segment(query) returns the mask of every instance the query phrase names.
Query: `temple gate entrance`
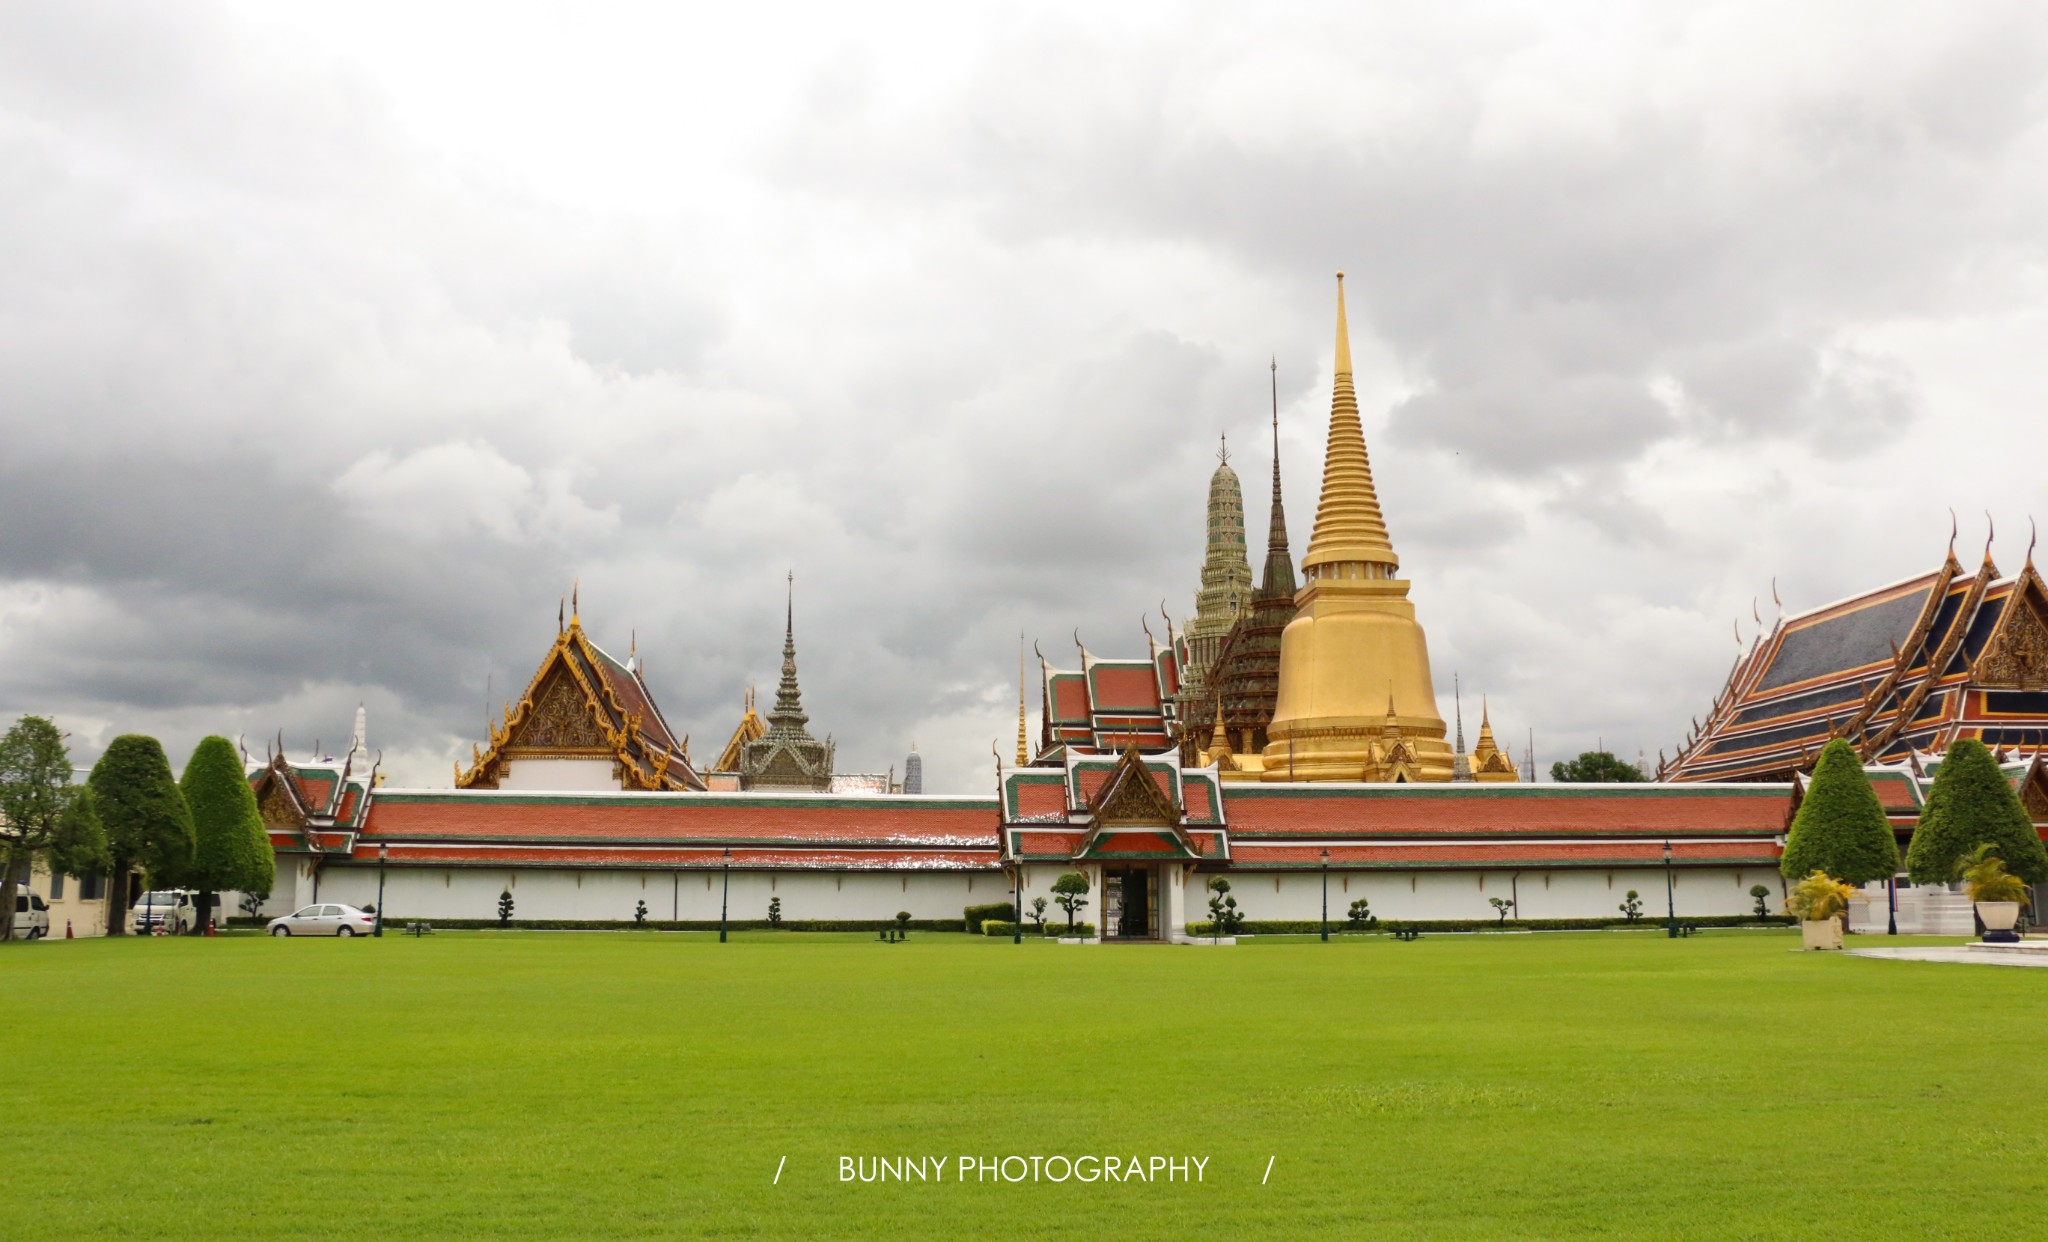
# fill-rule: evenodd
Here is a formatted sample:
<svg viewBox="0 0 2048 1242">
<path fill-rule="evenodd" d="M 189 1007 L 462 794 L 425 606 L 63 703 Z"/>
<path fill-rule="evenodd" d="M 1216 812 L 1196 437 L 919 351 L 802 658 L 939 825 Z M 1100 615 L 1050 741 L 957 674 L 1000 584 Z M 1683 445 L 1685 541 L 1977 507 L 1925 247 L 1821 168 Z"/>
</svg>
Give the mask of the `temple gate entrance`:
<svg viewBox="0 0 2048 1242">
<path fill-rule="evenodd" d="M 1155 940 L 1161 938 L 1158 922 L 1159 906 L 1159 869 L 1156 865 L 1128 866 L 1108 865 L 1103 872 L 1103 934 L 1105 938 L 1124 940 Z"/>
</svg>

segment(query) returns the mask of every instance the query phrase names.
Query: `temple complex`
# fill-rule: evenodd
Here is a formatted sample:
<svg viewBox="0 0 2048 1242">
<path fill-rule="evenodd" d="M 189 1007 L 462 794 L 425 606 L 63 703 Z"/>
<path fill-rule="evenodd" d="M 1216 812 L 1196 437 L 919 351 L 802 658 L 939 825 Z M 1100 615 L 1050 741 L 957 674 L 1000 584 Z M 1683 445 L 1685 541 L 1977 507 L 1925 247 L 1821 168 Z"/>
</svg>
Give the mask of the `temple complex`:
<svg viewBox="0 0 2048 1242">
<path fill-rule="evenodd" d="M 1338 287 L 1334 390 L 1321 493 L 1314 528 L 1303 561 L 1304 586 L 1295 598 L 1298 614 L 1283 632 L 1277 700 L 1262 758 L 1263 781 L 1450 781 L 1453 765 L 1445 727 L 1436 703 L 1424 633 L 1415 618 L 1376 496 L 1355 394 L 1340 273 Z"/>
<path fill-rule="evenodd" d="M 2020 573 L 2005 578 L 1993 562 L 1989 540 L 1976 570 L 1965 570 L 1955 555 L 1953 531 L 1948 553 L 1935 570 L 1777 621 L 1737 659 L 1721 690 L 1669 760 L 1659 753 L 1658 779 L 1673 782 L 1774 780 L 1809 770 L 1829 739 L 1848 738 L 1866 763 L 1924 765 L 1959 738 L 1976 738 L 2000 753 L 2037 750 L 2048 742 L 2048 595 L 2033 562 L 2031 541 Z"/>
</svg>

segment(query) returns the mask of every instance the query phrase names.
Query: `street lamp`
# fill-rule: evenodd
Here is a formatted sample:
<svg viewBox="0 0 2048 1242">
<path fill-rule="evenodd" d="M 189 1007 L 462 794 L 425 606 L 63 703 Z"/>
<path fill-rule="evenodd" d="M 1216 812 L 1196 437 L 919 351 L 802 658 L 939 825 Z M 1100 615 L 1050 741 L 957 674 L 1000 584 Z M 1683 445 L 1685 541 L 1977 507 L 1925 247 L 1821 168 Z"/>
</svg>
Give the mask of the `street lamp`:
<svg viewBox="0 0 2048 1242">
<path fill-rule="evenodd" d="M 1897 895 L 1896 874 L 1887 878 L 1888 898 L 1888 935 L 1894 936 L 1898 935 L 1896 918 L 1897 908 Z"/>
<path fill-rule="evenodd" d="M 1673 872 L 1673 849 L 1668 839 L 1663 842 L 1662 850 L 1667 877 L 1667 938 L 1678 938 L 1678 929 L 1675 917 L 1675 892 Z"/>
<path fill-rule="evenodd" d="M 732 855 L 730 848 L 726 848 L 723 852 L 721 904 L 721 914 L 719 934 L 719 943 L 726 943 L 728 938 L 727 924 L 730 866 Z"/>
<path fill-rule="evenodd" d="M 385 870 L 388 859 L 388 844 L 380 843 L 378 849 L 379 875 L 376 921 L 372 936 L 381 938 L 383 930 L 385 903 Z"/>
<path fill-rule="evenodd" d="M 1322 849 L 1321 854 L 1322 878 L 1322 914 L 1321 937 L 1322 942 L 1327 943 L 1329 938 L 1328 893 L 1329 863 L 1330 855 L 1328 849 Z"/>
<path fill-rule="evenodd" d="M 1022 903 L 1022 884 L 1023 868 L 1020 858 L 1015 865 L 1013 876 L 1014 883 L 1013 926 L 1013 944 L 1021 944 Z"/>
</svg>

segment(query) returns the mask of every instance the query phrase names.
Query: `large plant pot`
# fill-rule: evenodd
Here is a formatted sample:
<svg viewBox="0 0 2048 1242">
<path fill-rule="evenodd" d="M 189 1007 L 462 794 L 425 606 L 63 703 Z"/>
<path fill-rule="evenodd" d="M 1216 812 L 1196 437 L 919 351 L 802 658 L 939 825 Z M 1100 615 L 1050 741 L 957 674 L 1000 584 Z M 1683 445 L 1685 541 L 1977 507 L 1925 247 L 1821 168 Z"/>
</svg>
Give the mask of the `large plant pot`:
<svg viewBox="0 0 2048 1242">
<path fill-rule="evenodd" d="M 1809 950 L 1840 950 L 1843 946 L 1843 936 L 1841 920 L 1834 918 L 1822 920 L 1801 922 L 1801 928 L 1804 947 Z"/>
<path fill-rule="evenodd" d="M 2016 902 L 2003 901 L 2001 902 L 1975 902 L 1976 912 L 1988 931 L 2011 931 L 2017 922 L 2020 910 L 2020 903 Z"/>
</svg>

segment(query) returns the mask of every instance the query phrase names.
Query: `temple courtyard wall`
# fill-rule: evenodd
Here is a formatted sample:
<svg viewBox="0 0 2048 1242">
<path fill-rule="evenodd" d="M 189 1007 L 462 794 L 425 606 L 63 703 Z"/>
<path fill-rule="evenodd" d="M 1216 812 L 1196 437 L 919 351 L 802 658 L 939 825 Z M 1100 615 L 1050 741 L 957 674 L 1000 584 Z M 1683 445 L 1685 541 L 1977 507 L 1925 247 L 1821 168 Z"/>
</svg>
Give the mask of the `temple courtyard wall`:
<svg viewBox="0 0 2048 1242">
<path fill-rule="evenodd" d="M 709 921 L 719 919 L 723 877 L 717 869 L 675 870 L 465 866 L 387 868 L 384 908 L 391 919 L 495 919 L 501 892 L 513 894 L 516 920 L 628 921 L 642 900 L 653 920 Z M 1628 891 L 1637 891 L 1646 920 L 1665 916 L 1665 873 L 1661 868 L 1513 870 L 1331 870 L 1328 885 L 1329 917 L 1342 922 L 1352 902 L 1364 897 L 1382 920 L 1471 920 L 1496 918 L 1490 897 L 1512 901 L 1511 919 L 1616 918 Z M 958 919 L 965 907 L 1009 901 L 1011 880 L 1001 871 L 741 870 L 731 872 L 728 914 L 732 920 L 765 920 L 771 899 L 778 898 L 786 920 L 886 921 L 907 910 L 914 919 Z M 1207 919 L 1210 877 L 1228 877 L 1240 912 L 1254 920 L 1316 920 L 1323 914 L 1323 879 L 1320 870 L 1192 872 L 1171 863 L 1160 867 L 1160 903 L 1176 926 Z M 1783 904 L 1783 881 L 1773 869 L 1681 867 L 1671 874 L 1680 917 L 1743 915 L 1753 910 L 1752 885 L 1768 886 L 1774 912 Z M 378 869 L 373 863 L 329 863 L 314 877 L 304 859 L 280 859 L 280 882 L 264 914 L 280 914 L 320 900 L 367 906 L 377 901 Z M 1051 886 L 1070 866 L 1032 865 L 1025 867 L 1024 903 L 1044 896 L 1049 921 L 1065 921 Z M 1096 922 L 1104 900 L 1101 867 L 1083 864 L 1092 875 L 1083 921 Z"/>
</svg>

